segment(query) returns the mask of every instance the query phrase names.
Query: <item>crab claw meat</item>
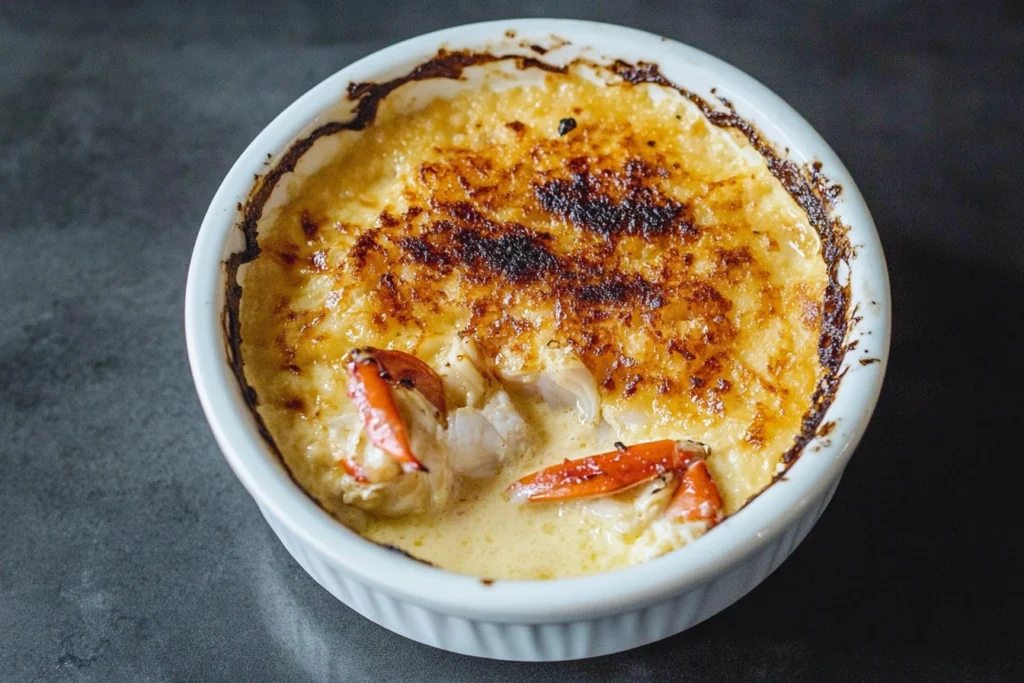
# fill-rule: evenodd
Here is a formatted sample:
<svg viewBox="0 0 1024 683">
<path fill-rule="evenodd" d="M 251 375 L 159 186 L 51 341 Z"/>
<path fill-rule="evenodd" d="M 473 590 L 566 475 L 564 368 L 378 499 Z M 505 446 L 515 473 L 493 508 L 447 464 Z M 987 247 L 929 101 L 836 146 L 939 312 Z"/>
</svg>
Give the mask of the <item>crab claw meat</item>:
<svg viewBox="0 0 1024 683">
<path fill-rule="evenodd" d="M 380 352 L 373 349 L 355 350 L 349 357 L 347 364 L 348 377 L 347 390 L 359 413 L 366 433 L 371 443 L 395 458 L 406 473 L 426 469 L 412 453 L 406 428 L 400 414 L 388 380 L 390 374 L 375 356 Z M 392 355 L 401 352 L 387 352 Z"/>
<path fill-rule="evenodd" d="M 522 502 L 534 502 L 571 499 L 616 493 L 665 473 L 683 472 L 692 461 L 703 458 L 707 452 L 703 445 L 688 441 L 661 440 L 621 447 L 611 452 L 562 462 L 527 476 L 513 483 L 505 493 L 510 499 Z"/>
<path fill-rule="evenodd" d="M 369 354 L 375 359 L 386 375 L 384 379 L 392 383 L 413 387 L 417 390 L 440 411 L 443 417 L 446 413 L 446 403 L 443 383 L 441 377 L 427 364 L 413 355 L 399 351 L 368 348 L 363 351 Z"/>
<path fill-rule="evenodd" d="M 664 513 L 670 518 L 686 521 L 707 521 L 711 527 L 721 521 L 723 514 L 723 503 L 718 489 L 704 460 L 696 460 L 690 464 L 682 475 L 678 486 Z"/>
</svg>

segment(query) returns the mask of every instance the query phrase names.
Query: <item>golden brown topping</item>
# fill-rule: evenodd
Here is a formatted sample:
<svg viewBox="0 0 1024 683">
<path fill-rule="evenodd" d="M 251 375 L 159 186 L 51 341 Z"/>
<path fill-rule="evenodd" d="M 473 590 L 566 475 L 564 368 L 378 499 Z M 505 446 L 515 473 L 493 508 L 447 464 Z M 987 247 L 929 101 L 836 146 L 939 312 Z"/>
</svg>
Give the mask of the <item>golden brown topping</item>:
<svg viewBox="0 0 1024 683">
<path fill-rule="evenodd" d="M 381 109 L 375 132 L 353 137 L 344 159 L 312 176 L 259 237 L 263 257 L 250 272 L 272 290 L 273 303 L 255 311 L 249 335 L 263 366 L 282 373 L 281 392 L 303 382 L 332 382 L 331 365 L 352 347 L 371 345 L 413 352 L 432 362 L 433 337 L 461 334 L 475 338 L 486 361 L 511 370 L 538 362 L 549 343 L 578 357 L 597 381 L 603 404 L 621 424 L 636 424 L 639 413 L 670 434 L 721 428 L 740 447 L 780 454 L 790 446 L 822 367 L 813 362 L 820 331 L 830 337 L 822 362 L 835 358 L 843 301 L 833 298 L 831 309 L 821 305 L 827 274 L 818 237 L 800 212 L 808 196 L 782 193 L 798 180 L 783 162 L 763 163 L 733 131 L 733 119 L 701 117 L 684 98 L 648 109 L 647 88 L 614 82 L 607 88 L 592 87 L 562 71 L 546 78 L 559 83 L 542 96 L 518 88 L 430 106 L 413 116 L 397 115 L 380 101 L 401 83 L 353 86 L 352 96 L 361 99 L 356 119 L 338 129 L 359 130 Z M 484 57 L 446 54 L 400 81 L 420 80 L 436 69 L 452 75 Z M 661 83 L 656 67 L 643 65 L 618 73 L 627 83 Z"/>
</svg>

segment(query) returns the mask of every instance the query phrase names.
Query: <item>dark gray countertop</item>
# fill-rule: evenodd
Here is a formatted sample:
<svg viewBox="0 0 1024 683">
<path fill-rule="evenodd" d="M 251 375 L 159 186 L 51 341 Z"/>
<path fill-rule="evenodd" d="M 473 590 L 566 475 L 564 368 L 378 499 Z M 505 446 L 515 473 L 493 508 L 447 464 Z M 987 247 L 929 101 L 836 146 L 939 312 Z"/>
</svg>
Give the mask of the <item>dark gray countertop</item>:
<svg viewBox="0 0 1024 683">
<path fill-rule="evenodd" d="M 1020 423 L 1021 294 L 1024 290 L 1022 76 L 1024 16 L 1012 3 L 990 10 L 874 2 L 796 9 L 767 2 L 620 2 L 589 12 L 587 2 L 401 3 L 267 1 L 244 4 L 142 2 L 116 12 L 105 2 L 7 2 L 0 4 L 0 354 L 0 680 L 137 681 L 530 680 L 667 679 L 791 680 L 854 679 L 1018 679 L 1024 664 L 1018 482 L 1003 473 L 1021 449 L 1010 430 Z M 845 160 L 872 207 L 889 258 L 894 294 L 895 330 L 890 372 L 878 412 L 829 509 L 807 540 L 771 578 L 735 606 L 685 634 L 632 652 L 579 663 L 522 665 L 465 658 L 407 641 L 355 615 L 312 581 L 284 551 L 222 459 L 201 413 L 187 368 L 182 319 L 183 290 L 191 246 L 207 203 L 235 157 L 271 118 L 309 87 L 353 60 L 394 41 L 445 26 L 498 16 L 578 16 L 629 24 L 688 42 L 738 65 L 781 94 L 811 121 Z"/>
</svg>

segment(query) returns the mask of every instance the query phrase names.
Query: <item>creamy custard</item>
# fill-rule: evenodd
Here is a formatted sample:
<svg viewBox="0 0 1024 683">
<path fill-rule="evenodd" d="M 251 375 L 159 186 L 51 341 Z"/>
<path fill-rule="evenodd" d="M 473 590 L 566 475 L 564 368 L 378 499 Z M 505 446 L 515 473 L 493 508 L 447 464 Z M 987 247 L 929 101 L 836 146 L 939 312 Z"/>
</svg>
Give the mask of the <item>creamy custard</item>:
<svg viewBox="0 0 1024 683">
<path fill-rule="evenodd" d="M 294 185 L 282 205 L 264 218 L 259 231 L 260 254 L 242 272 L 240 318 L 245 377 L 259 398 L 257 410 L 296 481 L 339 519 L 371 538 L 448 569 L 491 578 L 552 578 L 609 570 L 649 557 L 641 526 L 626 523 L 641 488 L 604 499 L 518 506 L 501 495 L 511 482 L 546 465 L 613 449 L 615 442 L 635 443 L 664 438 L 697 440 L 710 446 L 708 463 L 729 515 L 771 482 L 798 434 L 824 370 L 817 356 L 828 273 L 819 237 L 802 210 L 741 133 L 712 125 L 696 106 L 676 91 L 573 68 L 529 85 L 474 89 L 408 113 L 384 98 L 372 126 L 348 136 L 332 163 Z M 459 338 L 471 340 L 528 428 L 529 439 L 488 477 L 459 477 L 445 506 L 416 514 L 385 516 L 353 508 L 342 494 L 354 485 L 339 463 L 347 444 L 336 429 L 351 413 L 343 358 L 355 347 L 372 346 L 410 352 L 441 372 Z M 554 354 L 580 361 L 592 377 L 600 404 L 596 418 L 510 379 L 543 370 Z M 450 407 L 467 404 L 459 386 L 446 385 Z"/>
</svg>

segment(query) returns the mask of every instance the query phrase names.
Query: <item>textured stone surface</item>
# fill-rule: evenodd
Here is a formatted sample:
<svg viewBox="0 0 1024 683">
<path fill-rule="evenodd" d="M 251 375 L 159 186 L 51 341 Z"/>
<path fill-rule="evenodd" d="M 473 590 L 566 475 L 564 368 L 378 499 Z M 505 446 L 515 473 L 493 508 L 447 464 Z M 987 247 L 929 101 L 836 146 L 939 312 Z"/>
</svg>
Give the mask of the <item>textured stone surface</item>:
<svg viewBox="0 0 1024 683">
<path fill-rule="evenodd" d="M 1011 2 L 989 10 L 876 2 L 799 9 L 757 2 L 622 2 L 592 11 L 588 2 L 368 3 L 267 1 L 239 4 L 142 2 L 118 11 L 108 2 L 7 2 L 0 5 L 0 291 L 6 293 L 0 311 L 0 680 L 135 681 L 519 680 L 523 681 L 660 680 L 669 675 L 738 680 L 1009 678 L 1022 667 L 1018 485 L 998 470 L 1021 449 L 1010 430 L 1019 419 L 1024 193 L 1021 97 L 1024 15 Z M 321 590 L 286 554 L 220 456 L 194 396 L 183 342 L 182 299 L 189 252 L 205 207 L 233 160 L 268 121 L 302 92 L 351 61 L 391 42 L 443 26 L 503 16 L 575 16 L 634 25 L 691 43 L 738 65 L 781 94 L 812 122 L 847 163 L 872 207 L 889 257 L 896 323 L 890 375 L 877 415 L 828 512 L 794 556 L 750 596 L 703 625 L 659 644 L 598 660 L 554 665 L 517 665 L 464 658 L 408 642 L 360 618 Z"/>
</svg>

